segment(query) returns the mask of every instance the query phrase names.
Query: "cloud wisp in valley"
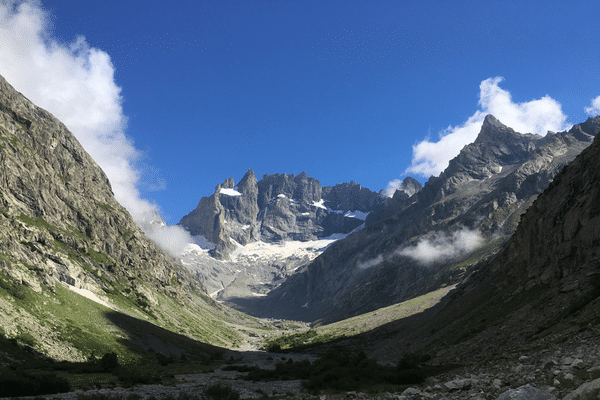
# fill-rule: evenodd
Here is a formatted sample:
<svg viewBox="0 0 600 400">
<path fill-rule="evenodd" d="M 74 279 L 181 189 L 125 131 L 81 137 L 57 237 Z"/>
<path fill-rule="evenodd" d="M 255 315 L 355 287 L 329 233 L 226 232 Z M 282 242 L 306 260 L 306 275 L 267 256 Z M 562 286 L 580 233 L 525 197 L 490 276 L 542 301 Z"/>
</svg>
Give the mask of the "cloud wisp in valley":
<svg viewBox="0 0 600 400">
<path fill-rule="evenodd" d="M 443 262 L 458 257 L 466 255 L 479 247 L 483 244 L 484 240 L 481 234 L 476 230 L 470 230 L 464 227 L 456 231 L 450 233 L 442 232 L 438 232 L 427 238 L 420 239 L 416 244 L 397 250 L 396 254 L 403 256 L 409 257 L 419 262 L 420 264 L 428 266 L 438 262 Z"/>
</svg>

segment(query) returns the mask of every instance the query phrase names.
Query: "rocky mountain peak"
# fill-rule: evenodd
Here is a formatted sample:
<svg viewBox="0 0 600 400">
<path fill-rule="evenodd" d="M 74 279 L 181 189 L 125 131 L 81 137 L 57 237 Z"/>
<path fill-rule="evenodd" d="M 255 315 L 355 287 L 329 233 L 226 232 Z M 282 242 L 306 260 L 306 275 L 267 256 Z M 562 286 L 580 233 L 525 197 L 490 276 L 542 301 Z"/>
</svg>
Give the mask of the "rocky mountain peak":
<svg viewBox="0 0 600 400">
<path fill-rule="evenodd" d="M 591 136 L 594 136 L 596 132 L 600 132 L 600 116 L 595 116 L 597 117 L 592 117 L 588 118 L 585 122 L 575 125 L 573 127 L 569 132 L 578 140 L 585 140 Z"/>
<path fill-rule="evenodd" d="M 258 187 L 257 184 L 258 182 L 254 172 L 252 169 L 249 169 L 243 177 L 238 184 L 238 191 L 244 195 L 248 193 L 253 193 L 258 191 Z"/>
<path fill-rule="evenodd" d="M 383 199 L 381 195 L 361 186 L 353 181 L 349 183 L 343 183 L 323 188 L 322 195 L 328 207 L 334 210 L 348 210 L 355 211 L 370 212 L 383 203 Z"/>
<path fill-rule="evenodd" d="M 319 181 L 314 178 L 308 177 L 306 173 L 302 172 L 297 177 L 293 174 L 288 175 L 287 173 L 270 175 L 265 174 L 262 180 L 258 182 L 259 194 L 258 205 L 260 209 L 264 208 L 274 199 L 281 195 L 285 196 L 290 199 L 296 200 L 302 202 L 318 202 L 321 198 L 321 186 Z"/>
<path fill-rule="evenodd" d="M 402 183 L 400 189 L 403 192 L 409 197 L 420 191 L 422 188 L 422 184 L 415 179 L 409 176 L 402 181 Z"/>
<path fill-rule="evenodd" d="M 539 141 L 542 137 L 538 135 L 517 132 L 503 124 L 492 115 L 487 115 L 477 138 L 471 145 L 466 146 L 461 153 L 470 153 L 469 155 L 484 157 L 483 162 L 491 161 L 501 165 L 517 162 L 535 149 L 535 142 Z M 470 157 L 468 161 L 472 161 Z"/>
</svg>

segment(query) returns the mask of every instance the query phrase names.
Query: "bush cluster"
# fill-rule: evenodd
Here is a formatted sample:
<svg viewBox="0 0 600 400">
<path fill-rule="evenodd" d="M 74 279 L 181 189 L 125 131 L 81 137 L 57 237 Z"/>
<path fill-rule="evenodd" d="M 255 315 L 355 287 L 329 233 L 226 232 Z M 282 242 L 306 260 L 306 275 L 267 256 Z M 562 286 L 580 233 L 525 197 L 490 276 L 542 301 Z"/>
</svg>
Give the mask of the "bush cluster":
<svg viewBox="0 0 600 400">
<path fill-rule="evenodd" d="M 240 396 L 240 393 L 228 386 L 219 384 L 214 384 L 216 385 L 212 385 L 205 389 L 204 394 L 205 398 L 213 400 L 238 400 Z"/>
<path fill-rule="evenodd" d="M 385 384 L 398 385 L 407 385 L 421 383 L 427 377 L 439 372 L 437 368 L 423 365 L 429 358 L 428 356 L 409 354 L 403 357 L 395 367 L 379 365 L 376 360 L 367 358 L 364 352 L 353 355 L 348 355 L 336 350 L 330 350 L 326 355 L 312 363 L 307 360 L 295 362 L 290 358 L 287 362 L 276 364 L 275 370 L 264 370 L 257 367 L 239 366 L 231 366 L 227 368 L 249 373 L 244 379 L 256 381 L 289 380 L 305 380 L 304 386 L 312 393 L 317 393 L 323 390 L 351 391 L 368 389 L 377 385 Z"/>
<path fill-rule="evenodd" d="M 54 374 L 46 373 L 38 374 L 34 374 L 22 371 L 15 371 L 8 369 L 2 369 L 0 372 L 0 388 L 2 388 L 2 395 L 7 397 L 12 396 L 33 396 L 69 392 L 71 389 L 71 385 L 66 379 L 58 377 Z"/>
</svg>

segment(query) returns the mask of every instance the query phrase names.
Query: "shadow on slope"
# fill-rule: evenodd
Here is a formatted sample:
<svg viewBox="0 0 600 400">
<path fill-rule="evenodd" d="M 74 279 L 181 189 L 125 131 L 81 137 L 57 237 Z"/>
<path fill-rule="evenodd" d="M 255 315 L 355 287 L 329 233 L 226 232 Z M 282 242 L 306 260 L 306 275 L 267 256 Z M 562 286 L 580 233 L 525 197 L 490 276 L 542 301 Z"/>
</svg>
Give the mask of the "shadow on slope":
<svg viewBox="0 0 600 400">
<path fill-rule="evenodd" d="M 106 318 L 122 331 L 126 335 L 118 340 L 133 353 L 138 354 L 146 354 L 149 352 L 154 352 L 168 356 L 174 356 L 178 358 L 184 357 L 190 359 L 211 359 L 220 358 L 225 351 L 225 349 L 198 341 L 181 334 L 165 329 L 146 321 L 115 311 L 110 311 L 105 314 Z M 174 325 L 172 329 L 177 329 Z"/>
</svg>

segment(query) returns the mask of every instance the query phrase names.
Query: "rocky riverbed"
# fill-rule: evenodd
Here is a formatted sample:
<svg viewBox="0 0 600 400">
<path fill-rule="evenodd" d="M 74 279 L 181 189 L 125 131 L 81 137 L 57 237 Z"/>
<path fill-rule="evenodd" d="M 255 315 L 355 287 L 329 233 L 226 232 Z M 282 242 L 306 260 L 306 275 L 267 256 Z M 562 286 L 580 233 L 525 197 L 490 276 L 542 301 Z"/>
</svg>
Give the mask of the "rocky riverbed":
<svg viewBox="0 0 600 400">
<path fill-rule="evenodd" d="M 131 388 L 95 388 L 83 391 L 36 397 L 37 398 L 64 400 L 87 398 L 92 399 L 97 395 L 105 395 L 117 399 L 165 399 L 188 395 L 201 398 L 208 387 L 215 385 L 227 386 L 238 393 L 241 399 L 272 397 L 291 399 L 307 399 L 330 400 L 355 399 L 439 400 L 502 400 L 515 399 L 550 400 L 556 399 L 577 400 L 600 400 L 600 339 L 591 333 L 582 333 L 563 343 L 535 352 L 507 355 L 486 364 L 460 368 L 448 373 L 430 378 L 422 385 L 410 387 L 399 393 L 385 393 L 374 395 L 352 392 L 341 395 L 329 395 L 313 396 L 307 393 L 299 380 L 263 382 L 253 382 L 240 379 L 248 373 L 218 369 L 209 373 L 178 375 L 173 385 L 142 385 Z M 274 369 L 276 363 L 291 359 L 298 361 L 304 359 L 315 360 L 315 356 L 303 354 L 276 354 L 260 352 L 235 353 L 235 364 L 257 366 L 264 369 Z"/>
</svg>

